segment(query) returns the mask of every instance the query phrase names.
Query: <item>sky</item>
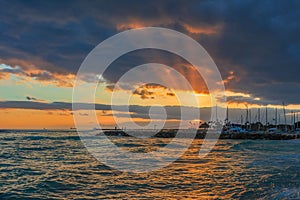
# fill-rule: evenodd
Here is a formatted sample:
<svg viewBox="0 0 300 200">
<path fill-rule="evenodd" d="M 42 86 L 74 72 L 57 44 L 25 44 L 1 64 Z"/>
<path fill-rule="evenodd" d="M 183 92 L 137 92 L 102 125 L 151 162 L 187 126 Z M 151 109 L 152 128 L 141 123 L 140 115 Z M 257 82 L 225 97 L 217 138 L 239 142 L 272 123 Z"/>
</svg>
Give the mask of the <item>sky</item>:
<svg viewBox="0 0 300 200">
<path fill-rule="evenodd" d="M 284 101 L 289 115 L 291 111 L 299 112 L 300 108 L 299 81 L 300 67 L 300 28 L 299 24 L 300 14 L 300 1 L 250 1 L 246 0 L 220 1 L 119 1 L 57 1 L 30 1 L 0 0 L 0 111 L 0 128 L 67 128 L 74 127 L 72 107 L 72 91 L 76 74 L 81 64 L 90 51 L 107 38 L 126 30 L 147 27 L 160 27 L 172 29 L 188 35 L 203 46 L 217 65 L 225 85 L 228 104 L 232 121 L 238 121 L 246 106 L 253 109 L 253 120 L 257 115 L 257 109 L 268 106 L 271 114 L 277 106 L 280 110 Z M 196 93 L 202 110 L 201 119 L 195 119 L 191 116 L 185 119 L 187 126 L 193 122 L 209 119 L 209 108 L 215 104 L 211 100 L 201 76 L 196 76 L 190 63 L 177 55 L 159 50 L 150 49 L 134 51 L 120 57 L 111 64 L 108 69 L 102 76 L 96 94 L 96 112 L 100 123 L 105 127 L 114 127 L 115 123 L 109 101 L 116 83 L 123 74 L 138 65 L 154 62 L 164 64 L 177 70 L 190 81 L 193 91 L 184 88 L 179 84 L 171 88 L 153 84 L 125 84 L 116 93 L 117 99 L 114 103 L 119 106 L 115 113 L 122 125 L 126 126 L 131 116 L 135 122 L 145 124 L 149 122 L 149 110 L 152 105 L 165 105 L 169 124 L 178 123 L 178 107 L 182 106 L 190 109 L 188 101 L 191 95 Z M 89 88 L 96 75 L 91 74 L 81 78 L 83 85 Z M 130 102 L 132 109 L 129 116 L 122 106 L 126 103 L 125 95 L 131 95 Z M 178 97 L 184 99 L 184 103 L 178 103 Z M 156 115 L 154 120 L 161 121 L 160 116 Z M 88 117 L 88 113 L 83 110 L 81 114 Z M 178 84 L 178 80 L 170 80 Z M 219 109 L 226 108 L 221 105 Z M 272 122 L 271 115 L 268 120 Z M 82 91 L 83 97 L 86 91 Z"/>
</svg>

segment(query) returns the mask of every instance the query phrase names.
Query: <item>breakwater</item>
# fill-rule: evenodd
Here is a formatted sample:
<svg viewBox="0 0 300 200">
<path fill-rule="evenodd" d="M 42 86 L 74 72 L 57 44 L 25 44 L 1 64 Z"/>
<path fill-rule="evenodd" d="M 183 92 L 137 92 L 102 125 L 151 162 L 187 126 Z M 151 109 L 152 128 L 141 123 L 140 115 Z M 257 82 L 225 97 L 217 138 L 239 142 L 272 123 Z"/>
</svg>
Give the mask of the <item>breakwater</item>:
<svg viewBox="0 0 300 200">
<path fill-rule="evenodd" d="M 287 140 L 300 139 L 300 134 L 298 133 L 274 133 L 254 132 L 251 132 L 247 133 L 223 133 L 219 134 L 219 139 L 239 139 L 258 140 Z M 151 137 L 162 138 L 173 138 L 175 137 L 178 130 L 174 129 L 167 129 L 165 130 L 161 130 L 156 133 Z M 105 129 L 104 134 L 108 136 L 118 136 L 131 137 L 131 135 L 127 134 L 125 131 L 121 130 L 106 130 Z M 201 131 L 197 131 L 197 133 L 195 137 L 197 139 L 204 139 L 206 136 L 206 134 L 218 134 L 216 133 L 205 133 Z M 186 134 L 189 134 L 188 130 L 184 130 Z M 141 136 L 143 131 L 139 131 Z M 134 134 L 137 135 L 139 134 Z"/>
</svg>

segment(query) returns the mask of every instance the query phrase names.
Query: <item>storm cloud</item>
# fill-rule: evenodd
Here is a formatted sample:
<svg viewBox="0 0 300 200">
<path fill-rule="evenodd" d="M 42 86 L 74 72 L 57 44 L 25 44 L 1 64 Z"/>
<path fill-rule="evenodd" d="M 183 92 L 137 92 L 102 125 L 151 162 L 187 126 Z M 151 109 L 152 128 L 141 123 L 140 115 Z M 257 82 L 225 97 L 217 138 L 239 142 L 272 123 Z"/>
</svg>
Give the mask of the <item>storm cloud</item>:
<svg viewBox="0 0 300 200">
<path fill-rule="evenodd" d="M 52 74 L 75 74 L 86 55 L 98 44 L 105 39 L 123 30 L 147 26 L 156 26 L 170 28 L 186 33 L 203 45 L 215 61 L 224 79 L 233 71 L 235 78 L 226 83 L 226 88 L 231 91 L 250 94 L 254 98 L 260 98 L 267 102 L 273 102 L 277 104 L 284 101 L 288 104 L 300 104 L 299 88 L 300 58 L 300 27 L 299 23 L 300 15 L 300 2 L 296 0 L 286 1 L 158 1 L 103 1 L 33 1 L 13 1 L 0 1 L 0 7 L 3 8 L 0 13 L 0 56 L 1 62 L 11 66 L 15 69 L 4 73 L 13 73 L 22 75 L 22 72 L 33 68 L 40 70 L 41 74 L 34 74 L 42 80 L 48 80 Z M 113 83 L 126 71 L 140 63 L 146 63 L 152 58 L 173 66 L 179 63 L 178 58 L 153 52 L 148 52 L 143 55 L 128 55 L 115 62 L 105 76 L 109 83 Z M 180 69 L 184 70 L 186 65 L 181 65 Z"/>
</svg>

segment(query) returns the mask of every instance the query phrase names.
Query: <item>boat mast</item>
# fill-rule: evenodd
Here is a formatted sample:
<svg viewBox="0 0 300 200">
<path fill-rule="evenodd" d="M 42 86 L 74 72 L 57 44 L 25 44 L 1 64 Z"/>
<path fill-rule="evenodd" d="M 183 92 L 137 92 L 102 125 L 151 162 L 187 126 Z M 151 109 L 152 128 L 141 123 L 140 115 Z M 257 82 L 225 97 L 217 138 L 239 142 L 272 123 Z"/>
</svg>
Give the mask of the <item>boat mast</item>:
<svg viewBox="0 0 300 200">
<path fill-rule="evenodd" d="M 246 123 L 248 123 L 249 117 L 248 105 L 246 105 Z"/>
<path fill-rule="evenodd" d="M 216 106 L 216 122 L 218 122 L 218 116 L 217 103 Z"/>
<path fill-rule="evenodd" d="M 275 109 L 275 125 L 277 129 L 277 119 L 278 121 L 277 116 L 277 106 Z"/>
<path fill-rule="evenodd" d="M 290 114 L 291 116 L 291 124 L 293 127 L 293 112 L 292 110 Z"/>
<path fill-rule="evenodd" d="M 251 124 L 252 119 L 250 118 L 252 118 L 251 113 L 251 109 L 249 109 L 249 123 Z"/>
<path fill-rule="evenodd" d="M 297 125 L 296 123 L 297 130 L 299 128 L 298 125 L 299 120 L 298 117 L 298 111 L 297 114 Z"/>
<path fill-rule="evenodd" d="M 258 108 L 258 122 L 261 122 L 260 112 L 260 108 Z"/>
<path fill-rule="evenodd" d="M 249 114 L 248 105 L 246 105 L 246 119 L 245 123 L 246 125 L 246 129 L 250 128 L 249 127 Z"/>
<path fill-rule="evenodd" d="M 260 112 L 260 108 L 258 108 L 258 123 L 259 121 L 258 126 L 258 130 L 260 130 L 261 126 L 260 128 L 261 122 L 261 117 Z"/>
<path fill-rule="evenodd" d="M 295 131 L 296 125 L 296 120 L 295 116 L 296 118 L 296 113 L 294 111 L 294 120 L 293 127 Z"/>
<path fill-rule="evenodd" d="M 226 113 L 226 117 L 225 122 L 228 123 L 229 119 L 228 115 L 229 117 L 229 110 L 227 105 Z"/>
<path fill-rule="evenodd" d="M 287 125 L 286 118 L 286 114 L 284 102 L 282 103 L 283 107 L 284 116 L 285 124 L 285 131 L 287 131 Z"/>
<path fill-rule="evenodd" d="M 268 123 L 268 110 L 266 105 L 266 127 Z"/>
</svg>

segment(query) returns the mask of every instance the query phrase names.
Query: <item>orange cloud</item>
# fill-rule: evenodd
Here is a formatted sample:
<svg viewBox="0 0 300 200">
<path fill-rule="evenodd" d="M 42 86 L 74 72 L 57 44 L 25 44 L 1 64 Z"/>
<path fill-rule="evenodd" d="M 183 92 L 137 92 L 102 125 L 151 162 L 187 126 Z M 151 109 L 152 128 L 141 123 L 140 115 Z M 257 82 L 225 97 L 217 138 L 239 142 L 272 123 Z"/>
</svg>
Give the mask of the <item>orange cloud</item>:
<svg viewBox="0 0 300 200">
<path fill-rule="evenodd" d="M 183 25 L 186 30 L 190 33 L 195 34 L 207 34 L 205 35 L 215 34 L 220 32 L 223 26 L 224 25 L 219 24 L 214 26 L 208 27 L 202 27 L 190 25 L 189 24 L 185 24 Z"/>
<path fill-rule="evenodd" d="M 169 89 L 164 86 L 157 84 L 146 84 L 138 88 L 134 91 L 133 90 L 133 95 L 137 95 L 140 96 L 141 99 L 153 99 L 156 97 L 161 97 L 170 96 L 172 97 L 176 95 Z"/>
<path fill-rule="evenodd" d="M 234 71 L 229 71 L 228 75 L 223 81 L 224 84 L 226 84 L 230 82 L 231 81 L 239 79 L 235 76 L 235 75 Z"/>
<path fill-rule="evenodd" d="M 37 81 L 43 84 L 47 85 L 51 84 L 55 85 L 59 87 L 72 87 L 75 76 L 74 74 L 68 73 L 51 72 L 47 70 L 40 69 L 35 65 L 26 61 L 15 59 L 5 60 L 1 60 L 0 58 L 0 63 L 2 63 L 9 67 L 9 69 L 0 69 L 0 79 L 9 79 L 12 74 L 13 74 L 19 78 L 19 83 L 30 82 L 36 82 Z"/>
<path fill-rule="evenodd" d="M 205 82 L 203 78 L 196 68 L 192 65 L 190 64 L 186 64 L 178 63 L 174 66 L 173 67 L 187 79 L 195 92 L 198 93 L 205 94 L 209 94 L 209 92 Z M 180 88 L 182 83 L 179 82 L 175 80 L 173 80 L 175 84 L 178 84 L 178 86 L 176 87 Z"/>
<path fill-rule="evenodd" d="M 132 17 L 128 17 L 122 20 L 119 20 L 115 22 L 116 29 L 119 31 L 127 30 L 127 29 L 144 28 L 142 27 L 156 26 L 164 24 L 168 24 L 172 23 L 172 20 L 168 18 L 161 18 L 160 20 L 156 20 L 144 19 L 142 20 L 138 18 Z"/>
<path fill-rule="evenodd" d="M 43 60 L 38 57 L 30 57 L 30 60 L 19 59 L 17 58 L 1 59 L 0 57 L 0 64 L 3 63 L 13 67 L 19 66 L 20 67 L 24 70 L 30 70 L 39 69 L 53 72 L 53 71 L 61 73 L 67 73 L 67 71 L 46 61 Z"/>
<path fill-rule="evenodd" d="M 186 31 L 192 34 L 205 34 L 207 35 L 219 33 L 223 27 L 223 24 L 212 25 L 210 26 L 206 25 L 204 26 L 194 25 L 186 23 L 175 21 L 174 19 L 167 17 L 162 17 L 158 20 L 154 20 L 146 19 L 142 20 L 137 18 L 131 17 L 124 19 L 121 22 L 119 21 L 115 23 L 116 29 L 119 31 L 123 31 L 123 30 L 140 28 L 154 26 L 162 26 L 166 27 L 171 26 L 178 23 L 183 27 L 184 27 Z"/>
<path fill-rule="evenodd" d="M 124 23 L 116 24 L 116 27 L 118 31 L 126 30 L 129 29 L 133 29 L 142 28 L 146 26 L 146 25 L 139 22 L 133 22 L 129 23 Z"/>
</svg>

